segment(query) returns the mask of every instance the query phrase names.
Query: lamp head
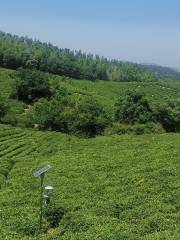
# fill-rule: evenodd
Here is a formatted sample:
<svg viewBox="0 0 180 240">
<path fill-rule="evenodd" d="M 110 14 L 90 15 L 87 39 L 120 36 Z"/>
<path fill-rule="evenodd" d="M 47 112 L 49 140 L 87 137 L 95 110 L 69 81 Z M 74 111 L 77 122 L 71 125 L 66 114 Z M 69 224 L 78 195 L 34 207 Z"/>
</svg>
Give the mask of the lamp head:
<svg viewBox="0 0 180 240">
<path fill-rule="evenodd" d="M 52 186 L 47 186 L 46 185 L 45 190 L 47 193 L 47 195 L 53 194 L 52 193 L 54 189 Z"/>
</svg>

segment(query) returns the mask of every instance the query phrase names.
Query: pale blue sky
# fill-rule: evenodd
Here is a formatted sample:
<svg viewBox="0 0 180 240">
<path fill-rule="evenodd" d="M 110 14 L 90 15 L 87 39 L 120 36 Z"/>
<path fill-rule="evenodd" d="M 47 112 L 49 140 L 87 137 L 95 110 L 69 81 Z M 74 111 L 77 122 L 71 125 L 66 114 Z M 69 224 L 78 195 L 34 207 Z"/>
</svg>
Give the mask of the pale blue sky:
<svg viewBox="0 0 180 240">
<path fill-rule="evenodd" d="M 0 0 L 0 30 L 14 34 L 25 35 L 44 41 L 48 41 L 62 48 L 79 49 L 86 52 L 96 53 L 110 58 L 114 58 L 118 59 L 144 63 L 155 63 L 168 66 L 176 67 L 180 67 L 180 0 Z"/>
</svg>

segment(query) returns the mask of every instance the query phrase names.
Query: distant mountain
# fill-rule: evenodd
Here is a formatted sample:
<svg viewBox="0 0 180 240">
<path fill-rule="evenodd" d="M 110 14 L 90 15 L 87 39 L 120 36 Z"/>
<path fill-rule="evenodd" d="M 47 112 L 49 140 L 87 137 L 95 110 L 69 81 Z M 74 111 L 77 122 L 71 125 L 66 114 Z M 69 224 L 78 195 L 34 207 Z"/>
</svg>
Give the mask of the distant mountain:
<svg viewBox="0 0 180 240">
<path fill-rule="evenodd" d="M 174 80 L 180 82 L 180 69 L 174 69 L 169 67 L 165 67 L 153 64 L 141 64 L 142 68 L 148 70 L 152 72 L 159 78 L 163 80 Z"/>
<path fill-rule="evenodd" d="M 176 71 L 180 73 L 180 68 L 175 68 L 175 72 Z"/>
</svg>

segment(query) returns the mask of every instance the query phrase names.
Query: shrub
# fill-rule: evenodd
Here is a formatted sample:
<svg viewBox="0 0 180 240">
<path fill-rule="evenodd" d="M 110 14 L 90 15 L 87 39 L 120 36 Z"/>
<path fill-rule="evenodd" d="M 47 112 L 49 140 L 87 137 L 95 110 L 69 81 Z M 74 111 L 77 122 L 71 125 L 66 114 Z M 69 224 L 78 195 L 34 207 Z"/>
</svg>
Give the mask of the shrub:
<svg viewBox="0 0 180 240">
<path fill-rule="evenodd" d="M 18 72 L 18 74 L 16 82 L 15 89 L 13 89 L 13 91 L 11 95 L 13 95 L 19 100 L 26 102 L 32 102 L 40 98 L 45 97 L 50 97 L 51 95 L 50 87 L 49 82 L 45 74 L 39 71 L 34 70 L 20 69 Z"/>
<path fill-rule="evenodd" d="M 163 125 L 164 129 L 168 132 L 179 132 L 180 130 L 180 99 L 176 100 L 169 101 L 166 105 L 165 105 L 158 108 L 155 114 L 157 121 L 158 121 Z"/>
<path fill-rule="evenodd" d="M 7 113 L 3 119 L 3 123 L 12 125 L 13 126 L 17 126 L 17 117 L 13 114 L 15 113 Z"/>
<path fill-rule="evenodd" d="M 45 213 L 45 216 L 49 224 L 49 228 L 57 228 L 65 213 L 65 210 L 62 208 L 48 208 Z"/>
<path fill-rule="evenodd" d="M 124 97 L 120 97 L 115 105 L 116 109 L 115 114 L 115 120 L 121 122 L 121 123 L 130 124 L 140 123 L 141 124 L 146 123 L 150 121 L 152 121 L 152 110 L 148 101 L 143 93 L 135 92 L 128 92 L 128 94 Z"/>
<path fill-rule="evenodd" d="M 23 216 L 23 219 L 22 217 L 18 219 L 17 220 L 15 223 L 13 227 L 16 231 L 17 232 L 24 235 L 29 236 L 29 237 L 37 235 L 39 228 L 39 223 L 35 217 L 31 215 L 32 216 Z"/>
<path fill-rule="evenodd" d="M 30 127 L 31 127 L 35 124 L 38 124 L 39 128 L 42 129 L 50 129 L 52 126 L 53 120 L 52 103 L 47 100 L 43 98 L 42 97 L 39 101 L 34 104 L 33 108 L 31 108 L 27 114 L 27 120 L 26 125 Z"/>
<path fill-rule="evenodd" d="M 2 119 L 6 114 L 8 110 L 8 104 L 7 104 L 5 99 L 0 95 L 0 121 L 1 123 Z"/>
<path fill-rule="evenodd" d="M 45 99 L 41 99 L 36 103 L 32 109 L 29 114 L 29 125 L 38 124 L 40 129 L 46 129 L 65 132 L 68 133 L 84 134 L 88 136 L 93 136 L 97 134 L 101 134 L 104 130 L 108 123 L 108 118 L 105 112 L 102 107 L 97 100 L 90 96 L 83 95 L 79 94 L 73 94 L 66 96 L 58 95 L 53 98 L 49 101 Z"/>
<path fill-rule="evenodd" d="M 133 126 L 134 133 L 138 135 L 143 134 L 148 134 L 152 133 L 157 134 L 164 133 L 164 130 L 162 126 L 160 125 L 162 124 L 150 122 L 149 123 L 143 124 L 137 124 Z"/>
<path fill-rule="evenodd" d="M 65 115 L 71 118 L 69 128 L 70 129 L 74 132 L 84 133 L 84 134 L 93 136 L 97 134 L 101 134 L 104 130 L 108 123 L 108 119 L 106 114 L 103 108 L 99 103 L 97 100 L 90 96 L 84 96 L 75 94 L 73 97 L 75 99 L 72 99 L 73 103 L 72 108 L 72 112 L 65 111 Z"/>
<path fill-rule="evenodd" d="M 122 124 L 117 122 L 112 125 L 112 126 L 107 128 L 105 131 L 105 135 L 111 135 L 116 134 L 120 135 L 127 134 L 137 134 L 135 135 L 147 134 L 151 133 L 158 134 L 165 132 L 164 131 L 163 127 L 160 124 L 151 122 L 151 123 L 142 124 L 138 124 L 132 125 Z"/>
</svg>

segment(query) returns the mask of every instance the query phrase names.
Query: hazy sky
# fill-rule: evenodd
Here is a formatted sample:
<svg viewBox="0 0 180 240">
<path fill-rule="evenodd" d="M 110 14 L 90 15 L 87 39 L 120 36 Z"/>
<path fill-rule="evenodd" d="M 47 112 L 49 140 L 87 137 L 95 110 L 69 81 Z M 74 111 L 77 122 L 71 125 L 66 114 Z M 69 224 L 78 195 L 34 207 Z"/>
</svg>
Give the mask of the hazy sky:
<svg viewBox="0 0 180 240">
<path fill-rule="evenodd" d="M 180 67 L 180 0 L 0 0 L 0 30 L 20 35 L 24 35 L 44 41 L 48 41 L 62 48 L 80 49 L 86 52 L 96 53 L 111 58 L 115 58 L 123 60 L 146 63 L 155 63 L 175 67 Z"/>
</svg>

